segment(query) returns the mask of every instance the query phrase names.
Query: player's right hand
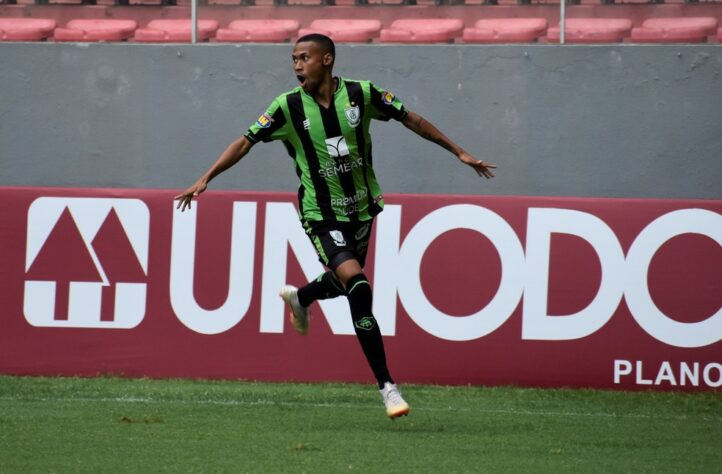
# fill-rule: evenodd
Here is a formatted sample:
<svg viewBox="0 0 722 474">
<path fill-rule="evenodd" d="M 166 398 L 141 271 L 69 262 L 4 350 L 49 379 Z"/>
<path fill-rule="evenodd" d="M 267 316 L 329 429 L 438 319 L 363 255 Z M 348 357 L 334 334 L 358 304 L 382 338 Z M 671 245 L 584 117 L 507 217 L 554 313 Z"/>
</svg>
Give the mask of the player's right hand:
<svg viewBox="0 0 722 474">
<path fill-rule="evenodd" d="M 481 177 L 489 179 L 494 177 L 494 174 L 492 170 L 496 168 L 496 164 L 489 163 L 482 160 L 477 159 L 471 155 L 464 151 L 458 157 L 460 161 L 474 169 L 475 172 Z"/>
<path fill-rule="evenodd" d="M 186 208 L 190 209 L 193 198 L 197 197 L 206 190 L 207 186 L 206 182 L 204 180 L 200 180 L 179 195 L 175 196 L 174 200 L 178 200 L 177 209 L 179 209 L 183 212 Z"/>
</svg>

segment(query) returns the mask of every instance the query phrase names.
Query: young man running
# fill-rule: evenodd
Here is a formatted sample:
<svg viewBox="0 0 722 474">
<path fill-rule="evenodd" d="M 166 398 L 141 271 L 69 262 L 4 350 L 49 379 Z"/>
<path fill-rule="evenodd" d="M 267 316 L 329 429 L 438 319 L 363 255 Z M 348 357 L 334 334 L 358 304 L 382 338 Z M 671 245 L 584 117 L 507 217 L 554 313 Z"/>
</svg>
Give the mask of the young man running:
<svg viewBox="0 0 722 474">
<path fill-rule="evenodd" d="M 474 158 L 418 114 L 406 110 L 397 97 L 367 81 L 356 81 L 332 76 L 336 48 L 330 38 L 318 33 L 299 37 L 292 54 L 293 68 L 300 86 L 277 97 L 245 134 L 230 144 L 206 173 L 194 184 L 176 198 L 180 209 L 190 208 L 192 200 L 203 192 L 213 178 L 238 162 L 258 141 L 282 140 L 295 165 L 300 181 L 298 200 L 301 223 L 315 247 L 321 262 L 330 270 L 300 289 L 288 286 L 282 288 L 280 295 L 291 308 L 290 320 L 299 334 L 306 334 L 310 315 L 309 306 L 313 301 L 341 296 L 347 296 L 357 337 L 378 383 L 388 416 L 393 419 L 409 413 L 409 409 L 388 371 L 382 337 L 372 312 L 372 289 L 363 271 L 373 219 L 383 209 L 383 197 L 372 167 L 370 121 L 395 119 L 420 136 L 445 148 L 482 177 L 492 178 L 495 165 Z"/>
</svg>

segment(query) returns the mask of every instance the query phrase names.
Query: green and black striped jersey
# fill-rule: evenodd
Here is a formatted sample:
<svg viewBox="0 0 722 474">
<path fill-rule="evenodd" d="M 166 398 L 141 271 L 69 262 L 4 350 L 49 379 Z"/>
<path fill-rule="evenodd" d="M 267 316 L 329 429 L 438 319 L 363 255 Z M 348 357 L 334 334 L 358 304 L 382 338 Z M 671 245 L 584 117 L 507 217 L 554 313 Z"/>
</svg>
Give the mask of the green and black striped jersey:
<svg viewBox="0 0 722 474">
<path fill-rule="evenodd" d="M 372 148 L 369 128 L 371 119 L 386 121 L 390 119 L 403 120 L 407 114 L 401 101 L 390 92 L 381 89 L 368 81 L 358 81 L 338 78 L 338 87 L 328 109 L 321 106 L 300 87 L 278 96 L 244 135 L 252 142 L 282 140 L 290 156 L 294 159 L 297 174 L 300 179 L 298 198 L 300 215 L 304 222 L 349 222 L 369 220 L 383 209 L 383 197 L 372 166 Z"/>
</svg>

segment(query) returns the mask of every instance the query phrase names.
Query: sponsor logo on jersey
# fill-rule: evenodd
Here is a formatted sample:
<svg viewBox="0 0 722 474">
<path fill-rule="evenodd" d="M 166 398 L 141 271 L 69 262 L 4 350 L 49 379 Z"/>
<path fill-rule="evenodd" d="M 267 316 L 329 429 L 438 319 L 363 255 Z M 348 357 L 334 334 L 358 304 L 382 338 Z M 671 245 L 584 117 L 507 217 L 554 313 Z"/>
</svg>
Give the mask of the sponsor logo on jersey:
<svg viewBox="0 0 722 474">
<path fill-rule="evenodd" d="M 325 141 L 328 153 L 333 158 L 343 158 L 349 156 L 349 151 L 347 143 L 343 136 L 327 138 Z"/>
<path fill-rule="evenodd" d="M 273 121 L 272 117 L 266 112 L 264 112 L 257 120 L 257 125 L 261 128 L 269 128 L 271 125 Z"/>
<path fill-rule="evenodd" d="M 382 93 L 382 100 L 384 104 L 389 105 L 390 105 L 394 102 L 395 98 L 394 94 L 388 91 L 386 91 Z"/>
<path fill-rule="evenodd" d="M 368 194 L 367 190 L 362 189 L 352 196 L 346 196 L 338 198 L 332 198 L 331 203 L 335 210 L 342 213 L 347 216 L 353 213 L 359 212 L 360 208 L 359 204 Z"/>
<path fill-rule="evenodd" d="M 345 157 L 345 158 L 327 162 L 324 166 L 318 170 L 319 175 L 323 178 L 333 177 L 343 173 L 351 172 L 355 169 L 363 166 L 363 160 L 359 157 Z"/>
<path fill-rule="evenodd" d="M 365 224 L 364 226 L 359 229 L 355 235 L 355 240 L 360 240 L 364 238 L 368 233 L 370 228 L 370 224 Z"/>
<path fill-rule="evenodd" d="M 360 122 L 361 117 L 360 110 L 358 106 L 354 106 L 345 109 L 344 112 L 348 122 L 349 126 L 354 128 L 358 126 Z"/>
</svg>

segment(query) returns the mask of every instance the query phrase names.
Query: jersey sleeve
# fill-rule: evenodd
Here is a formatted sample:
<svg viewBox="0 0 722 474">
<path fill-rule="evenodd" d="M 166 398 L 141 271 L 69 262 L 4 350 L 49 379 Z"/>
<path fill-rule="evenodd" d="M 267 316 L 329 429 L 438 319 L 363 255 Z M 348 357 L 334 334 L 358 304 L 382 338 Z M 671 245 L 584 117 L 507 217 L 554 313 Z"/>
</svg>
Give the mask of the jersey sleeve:
<svg viewBox="0 0 722 474">
<path fill-rule="evenodd" d="M 260 115 L 256 122 L 251 125 L 244 135 L 251 143 L 255 144 L 260 141 L 267 142 L 286 138 L 287 129 L 286 126 L 287 121 L 277 98 L 269 106 L 264 113 Z"/>
<path fill-rule="evenodd" d="M 407 112 L 403 104 L 394 94 L 387 90 L 381 89 L 372 83 L 370 86 L 370 103 L 373 114 L 373 118 L 384 121 L 387 121 L 392 118 L 399 121 L 403 120 L 406 116 Z"/>
</svg>

